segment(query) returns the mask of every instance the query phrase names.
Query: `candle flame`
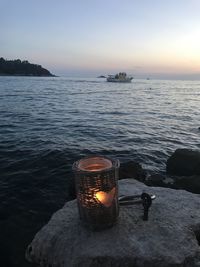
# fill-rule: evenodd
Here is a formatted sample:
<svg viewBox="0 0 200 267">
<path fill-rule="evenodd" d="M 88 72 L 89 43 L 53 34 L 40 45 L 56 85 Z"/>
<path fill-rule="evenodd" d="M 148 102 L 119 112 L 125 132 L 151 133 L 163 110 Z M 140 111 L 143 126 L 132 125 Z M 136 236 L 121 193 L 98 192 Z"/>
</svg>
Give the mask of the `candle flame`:
<svg viewBox="0 0 200 267">
<path fill-rule="evenodd" d="M 102 203 L 105 207 L 110 207 L 114 198 L 116 189 L 115 190 L 115 186 L 111 191 L 108 192 L 100 191 L 96 193 L 96 197 L 98 201 Z"/>
</svg>

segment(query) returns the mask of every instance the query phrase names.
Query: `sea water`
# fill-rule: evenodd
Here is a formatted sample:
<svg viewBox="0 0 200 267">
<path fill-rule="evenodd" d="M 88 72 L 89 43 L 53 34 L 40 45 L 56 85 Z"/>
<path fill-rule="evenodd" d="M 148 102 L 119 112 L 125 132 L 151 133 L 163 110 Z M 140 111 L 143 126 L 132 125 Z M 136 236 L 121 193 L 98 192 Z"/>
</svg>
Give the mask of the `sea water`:
<svg viewBox="0 0 200 267">
<path fill-rule="evenodd" d="M 68 200 L 72 198 L 70 183 L 72 179 L 71 167 L 73 162 L 84 156 L 95 154 L 100 154 L 118 158 L 122 163 L 131 160 L 138 161 L 149 172 L 165 173 L 166 159 L 178 148 L 200 149 L 200 81 L 141 80 L 134 79 L 131 84 L 109 83 L 104 79 L 94 78 L 83 78 L 0 77 L 0 232 L 0 261 L 6 266 L 27 266 L 23 259 L 25 248 L 42 225 L 46 223 L 54 211 L 60 208 Z"/>
</svg>

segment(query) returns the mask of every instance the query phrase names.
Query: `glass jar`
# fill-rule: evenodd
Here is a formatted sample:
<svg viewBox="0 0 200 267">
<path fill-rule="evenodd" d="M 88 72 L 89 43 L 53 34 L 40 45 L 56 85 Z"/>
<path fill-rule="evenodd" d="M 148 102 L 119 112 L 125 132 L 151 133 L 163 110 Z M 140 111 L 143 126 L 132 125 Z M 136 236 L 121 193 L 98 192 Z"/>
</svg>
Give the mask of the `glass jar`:
<svg viewBox="0 0 200 267">
<path fill-rule="evenodd" d="M 112 226 L 116 221 L 119 214 L 118 193 L 118 185 L 119 167 L 120 165 L 119 160 L 111 159 L 107 157 L 99 156 L 92 156 L 81 159 L 73 164 L 73 170 L 75 174 L 76 193 L 79 212 L 80 218 L 84 225 L 88 227 L 93 230 L 99 230 L 107 228 Z"/>
</svg>

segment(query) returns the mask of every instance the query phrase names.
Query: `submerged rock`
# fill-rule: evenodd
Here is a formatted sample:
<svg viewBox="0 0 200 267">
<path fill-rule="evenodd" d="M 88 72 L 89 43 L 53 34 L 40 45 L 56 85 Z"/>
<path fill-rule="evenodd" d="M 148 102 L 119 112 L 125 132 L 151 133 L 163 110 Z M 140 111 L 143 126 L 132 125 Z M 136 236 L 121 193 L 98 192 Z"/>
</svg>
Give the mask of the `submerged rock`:
<svg viewBox="0 0 200 267">
<path fill-rule="evenodd" d="M 168 174 L 176 175 L 179 176 L 185 176 L 200 175 L 200 151 L 196 151 L 187 149 L 177 149 L 167 161 L 167 164 L 166 169 Z"/>
<path fill-rule="evenodd" d="M 139 194 L 145 191 L 149 193 L 156 194 L 156 198 L 151 206 L 148 221 L 142 221 L 143 208 L 141 204 L 129 206 L 122 206 L 120 209 L 120 215 L 117 224 L 111 228 L 100 232 L 91 232 L 82 226 L 79 219 L 76 199 L 65 204 L 63 208 L 54 214 L 48 224 L 41 229 L 36 235 L 34 239 L 27 249 L 26 258 L 30 261 L 43 267 L 97 267 L 104 266 L 109 267 L 113 266 L 120 267 L 182 267 L 195 267 L 200 266 L 200 214 L 199 210 L 200 204 L 200 196 L 185 191 L 156 187 L 149 187 L 133 179 L 119 180 L 119 193 L 125 195 Z"/>
<path fill-rule="evenodd" d="M 123 163 L 121 164 L 119 172 L 119 179 L 133 178 L 140 181 L 144 182 L 147 175 L 146 172 L 138 162 L 130 161 L 129 162 Z"/>
</svg>

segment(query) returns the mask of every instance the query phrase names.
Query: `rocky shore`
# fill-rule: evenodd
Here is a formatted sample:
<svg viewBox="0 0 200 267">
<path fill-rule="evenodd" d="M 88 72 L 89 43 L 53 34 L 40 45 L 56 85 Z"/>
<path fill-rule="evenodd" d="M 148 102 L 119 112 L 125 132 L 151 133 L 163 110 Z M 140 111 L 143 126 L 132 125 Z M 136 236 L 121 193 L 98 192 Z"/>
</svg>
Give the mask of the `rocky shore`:
<svg viewBox="0 0 200 267">
<path fill-rule="evenodd" d="M 142 192 L 147 192 L 156 195 L 156 199 L 150 209 L 149 220 L 144 222 L 142 219 L 143 210 L 142 205 L 121 207 L 118 222 L 113 228 L 99 232 L 92 232 L 84 228 L 81 224 L 79 219 L 76 200 L 73 200 L 66 203 L 63 208 L 54 214 L 48 224 L 41 229 L 36 235 L 31 244 L 27 247 L 26 256 L 27 260 L 43 267 L 51 266 L 62 267 L 98 267 L 102 266 L 133 267 L 200 267 L 200 214 L 199 210 L 200 204 L 200 152 L 186 149 L 177 149 L 167 161 L 165 175 L 154 174 L 149 176 L 139 163 L 131 161 L 123 164 L 120 169 L 119 194 L 124 195 L 140 194 Z"/>
<path fill-rule="evenodd" d="M 142 221 L 143 208 L 141 204 L 121 207 L 117 224 L 111 228 L 100 232 L 92 232 L 83 227 L 79 219 L 76 199 L 65 204 L 65 206 L 54 214 L 48 224 L 41 229 L 36 235 L 34 239 L 27 249 L 26 254 L 26 259 L 43 267 L 99 267 L 103 266 L 110 267 L 180 267 L 196 267 L 200 266 L 200 216 L 199 208 L 200 204 L 200 196 L 183 190 L 176 190 L 167 188 L 153 187 L 149 187 L 134 179 L 124 179 L 119 182 L 119 194 L 125 195 L 138 194 L 144 191 L 157 196 L 150 209 L 148 221 Z"/>
<path fill-rule="evenodd" d="M 120 179 L 133 178 L 144 183 L 149 186 L 153 186 L 166 187 L 176 189 L 184 189 L 193 193 L 200 194 L 200 151 L 196 151 L 187 149 L 177 149 L 169 158 L 166 163 L 166 172 L 164 175 L 158 174 L 154 174 L 148 175 L 147 171 L 144 169 L 142 167 L 139 163 L 132 161 L 122 164 L 120 171 Z"/>
</svg>

